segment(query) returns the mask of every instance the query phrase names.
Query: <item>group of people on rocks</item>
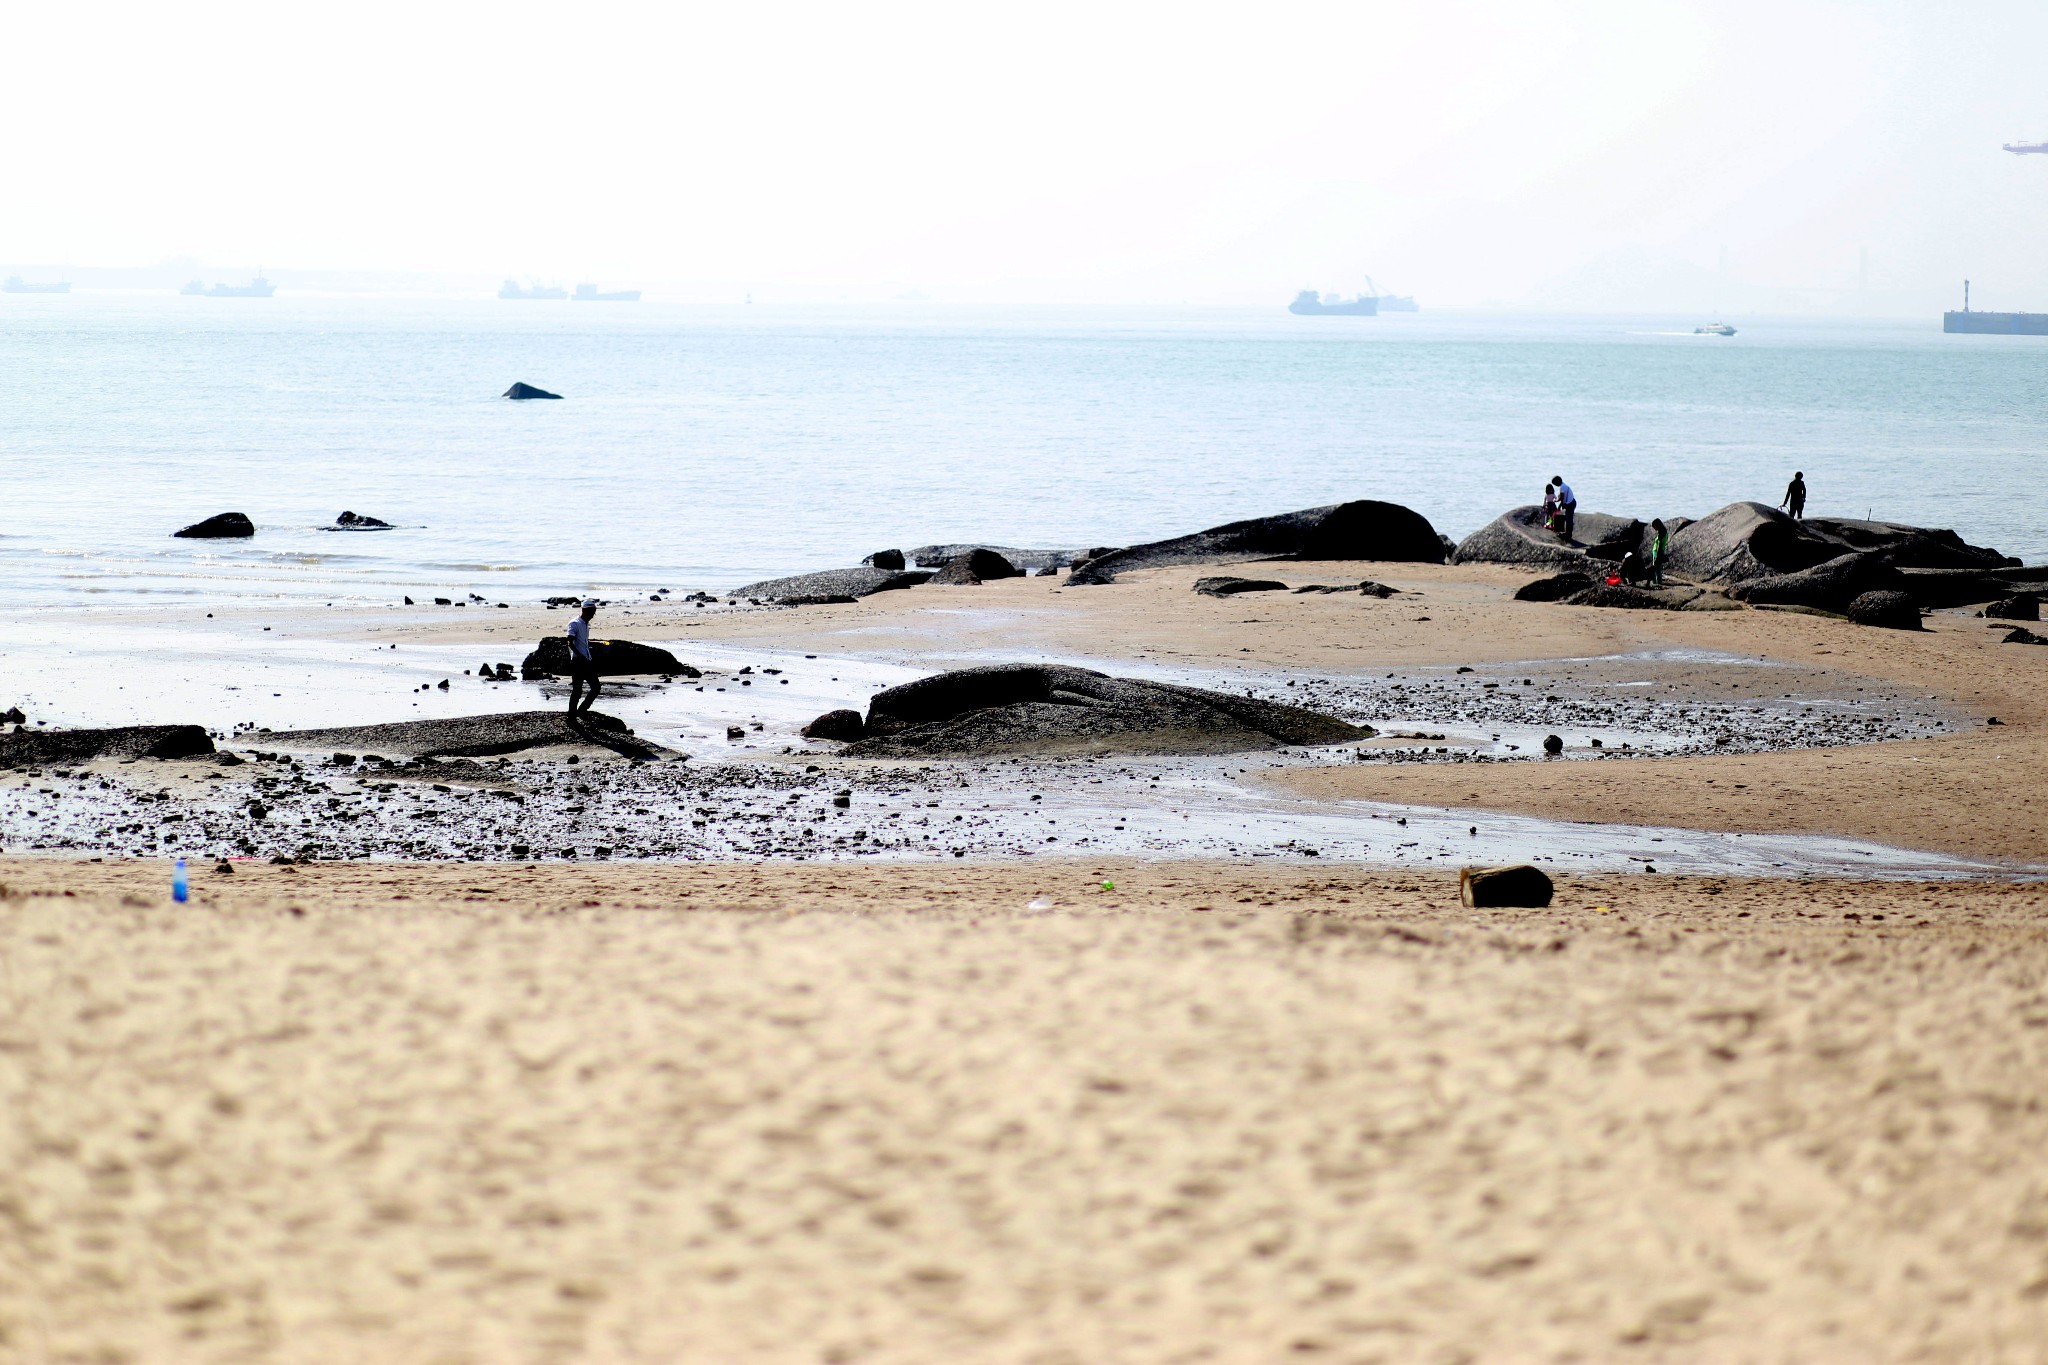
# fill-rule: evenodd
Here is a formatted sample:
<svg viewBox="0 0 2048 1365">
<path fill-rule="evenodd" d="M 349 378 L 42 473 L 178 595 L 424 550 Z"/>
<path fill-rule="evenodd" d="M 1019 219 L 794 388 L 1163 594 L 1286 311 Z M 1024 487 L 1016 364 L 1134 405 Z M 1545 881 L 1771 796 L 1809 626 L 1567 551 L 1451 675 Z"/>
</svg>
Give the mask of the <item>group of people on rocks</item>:
<svg viewBox="0 0 2048 1365">
<path fill-rule="evenodd" d="M 1664 567 L 1669 547 L 1669 530 L 1660 517 L 1650 523 L 1650 543 L 1643 552 L 1629 551 L 1621 560 L 1615 578 L 1609 581 L 1664 587 Z M 1542 512 L 1544 526 L 1568 544 L 1573 544 L 1577 503 L 1574 492 L 1561 475 L 1555 475 L 1543 490 Z M 1796 471 L 1779 506 L 1795 521 L 1803 518 L 1807 495 L 1802 471 Z"/>
</svg>

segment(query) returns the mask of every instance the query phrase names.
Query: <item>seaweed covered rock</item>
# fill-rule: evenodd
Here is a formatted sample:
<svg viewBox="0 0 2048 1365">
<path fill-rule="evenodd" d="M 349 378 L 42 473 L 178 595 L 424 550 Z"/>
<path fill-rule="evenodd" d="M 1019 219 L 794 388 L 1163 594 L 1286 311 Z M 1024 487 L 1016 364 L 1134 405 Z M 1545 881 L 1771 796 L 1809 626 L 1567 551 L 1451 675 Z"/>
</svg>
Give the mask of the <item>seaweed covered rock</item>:
<svg viewBox="0 0 2048 1365">
<path fill-rule="evenodd" d="M 1848 604 L 1846 613 L 1852 622 L 1868 626 L 1904 630 L 1918 630 L 1922 629 L 1919 611 L 1911 596 L 1904 592 L 1880 590 L 1862 593 Z"/>
<path fill-rule="evenodd" d="M 846 751 L 853 756 L 963 758 L 1002 754 L 1200 754 L 1340 743 L 1371 736 L 1372 731 L 1304 708 L 1177 685 L 1115 678 L 1095 671 L 1056 665 L 1000 665 L 953 671 L 886 690 L 871 698 L 865 737 Z"/>
<path fill-rule="evenodd" d="M 693 678 L 701 676 L 700 671 L 680 661 L 667 649 L 625 640 L 591 640 L 591 654 L 599 676 L 664 675 Z M 530 681 L 550 677 L 565 676 L 571 673 L 571 656 L 566 636 L 548 636 L 521 662 L 521 677 Z"/>
<path fill-rule="evenodd" d="M 1181 537 L 1115 550 L 1086 560 L 1065 580 L 1070 585 L 1107 584 L 1120 572 L 1176 565 L 1240 562 L 1259 559 L 1340 560 L 1441 563 L 1444 558 L 1443 542 L 1425 517 L 1401 505 L 1373 500 L 1361 500 L 1232 523 Z"/>
<path fill-rule="evenodd" d="M 0 735 L 0 768 L 21 768 L 83 763 L 98 759 L 180 759 L 215 753 L 213 742 L 202 726 L 187 724 L 56 730 L 52 729 L 20 730 Z"/>
</svg>

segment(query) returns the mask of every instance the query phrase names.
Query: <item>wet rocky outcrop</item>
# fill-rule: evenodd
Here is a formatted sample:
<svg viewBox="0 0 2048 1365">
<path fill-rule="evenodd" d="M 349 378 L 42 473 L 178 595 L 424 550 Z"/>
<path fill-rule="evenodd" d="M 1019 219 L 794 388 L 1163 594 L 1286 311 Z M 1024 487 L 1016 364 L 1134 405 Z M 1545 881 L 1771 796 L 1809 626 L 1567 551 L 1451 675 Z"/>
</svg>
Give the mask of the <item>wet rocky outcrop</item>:
<svg viewBox="0 0 2048 1365">
<path fill-rule="evenodd" d="M 1781 511 L 1756 502 L 1738 502 L 1672 532 L 1667 571 L 1697 581 L 1738 583 L 1799 573 L 1853 553 L 1880 554 L 1896 569 L 1989 571 L 2017 567 L 2019 562 L 1988 548 L 1968 545 L 1953 530 L 1924 528 L 1889 522 L 1815 518 L 1796 521 Z"/>
<path fill-rule="evenodd" d="M 819 601 L 857 599 L 880 592 L 908 588 L 926 582 L 933 574 L 922 570 L 896 571 L 868 566 L 801 574 L 757 582 L 734 590 L 732 596 L 739 599 L 792 605 Z"/>
<path fill-rule="evenodd" d="M 674 751 L 636 739 L 622 720 L 593 711 L 571 720 L 564 710 L 530 711 L 270 733 L 262 738 L 267 746 L 300 750 L 346 750 L 352 753 L 413 758 L 479 757 L 566 746 L 604 749 L 635 758 L 671 757 Z"/>
<path fill-rule="evenodd" d="M 627 640 L 591 640 L 591 653 L 598 676 L 661 675 L 694 678 L 702 675 L 699 670 L 682 662 L 666 649 Z M 570 650 L 566 636 L 551 636 L 542 638 L 537 648 L 527 655 L 520 666 L 520 676 L 529 681 L 569 675 L 572 671 Z"/>
<path fill-rule="evenodd" d="M 253 522 L 246 514 L 239 512 L 225 512 L 187 526 L 172 533 L 174 538 L 241 538 L 252 537 L 255 533 Z"/>
<path fill-rule="evenodd" d="M 1231 523 L 1189 535 L 1113 551 L 1080 563 L 1065 581 L 1070 585 L 1108 584 L 1121 572 L 1177 565 L 1233 563 L 1265 559 L 1336 560 L 1441 563 L 1445 557 L 1442 541 L 1426 518 L 1404 506 L 1373 500 L 1361 500 Z"/>
<path fill-rule="evenodd" d="M 523 382 L 515 382 L 501 397 L 516 401 L 539 400 L 561 400 L 560 395 Z"/>
<path fill-rule="evenodd" d="M 181 759 L 214 754 L 215 746 L 203 727 L 189 724 L 100 728 L 19 730 L 0 735 L 0 768 L 22 768 L 84 763 L 100 759 Z"/>
<path fill-rule="evenodd" d="M 879 692 L 871 699 L 864 739 L 848 747 L 850 755 L 876 757 L 971 758 L 1007 754 L 1201 754 L 1341 743 L 1371 736 L 1372 731 L 1305 708 L 1176 685 L 1116 678 L 1092 670 L 1050 665 L 1000 665 L 949 672 Z"/>
</svg>

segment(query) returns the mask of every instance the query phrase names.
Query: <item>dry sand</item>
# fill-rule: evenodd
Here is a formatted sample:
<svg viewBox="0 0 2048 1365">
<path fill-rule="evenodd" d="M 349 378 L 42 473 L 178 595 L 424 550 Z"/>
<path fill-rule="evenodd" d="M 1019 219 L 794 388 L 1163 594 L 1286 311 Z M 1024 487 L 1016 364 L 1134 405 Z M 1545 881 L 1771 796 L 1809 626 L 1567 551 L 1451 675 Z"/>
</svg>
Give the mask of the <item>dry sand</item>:
<svg viewBox="0 0 2048 1365">
<path fill-rule="evenodd" d="M 1551 911 L 1466 912 L 1451 877 L 1339 866 L 1052 862 L 975 865 L 320 865 L 195 872 L 195 902 L 171 907 L 160 864 L 0 861 L 0 1361 L 855 1361 L 2046 1360 L 2048 1350 L 2048 890 L 2039 885 L 1612 879 L 1566 881 Z M 1339 670 L 1710 648 L 1926 689 L 1969 721 L 1939 740 L 1736 758 L 1305 770 L 1286 779 L 1315 792 L 1735 829 L 1813 829 L 1981 856 L 2048 862 L 2039 771 L 2048 650 L 1989 644 L 1983 623 L 1953 614 L 1910 636 L 1795 615 L 1625 613 L 1509 603 L 1518 574 L 1373 566 L 1419 596 L 1196 598 L 1182 569 L 1078 591 L 1040 579 L 893 594 L 857 605 L 715 617 L 642 607 L 607 623 L 622 637 L 744 640 L 944 662 L 1004 655 Z M 561 614 L 494 612 L 488 629 L 422 612 L 349 629 L 496 640 L 560 627 Z M 1287 566 L 1289 582 L 1356 580 L 1359 565 Z M 1746 670 L 1679 664 L 1703 692 Z"/>
</svg>

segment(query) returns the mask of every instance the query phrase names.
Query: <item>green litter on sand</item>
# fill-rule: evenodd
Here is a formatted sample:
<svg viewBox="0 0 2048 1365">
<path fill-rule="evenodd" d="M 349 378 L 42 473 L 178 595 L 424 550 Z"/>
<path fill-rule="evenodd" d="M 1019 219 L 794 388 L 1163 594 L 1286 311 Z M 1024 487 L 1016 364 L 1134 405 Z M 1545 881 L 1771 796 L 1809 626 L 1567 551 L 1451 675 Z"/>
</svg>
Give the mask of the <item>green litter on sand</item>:
<svg viewBox="0 0 2048 1365">
<path fill-rule="evenodd" d="M 1107 891 L 1113 891 L 1116 889 L 1113 881 L 1106 880 L 1101 883 L 1102 890 Z"/>
</svg>

